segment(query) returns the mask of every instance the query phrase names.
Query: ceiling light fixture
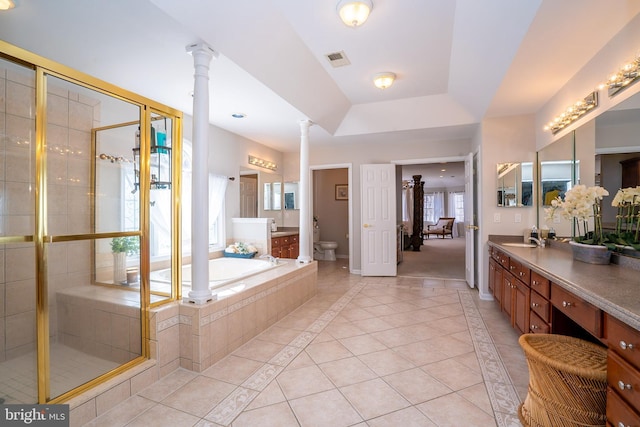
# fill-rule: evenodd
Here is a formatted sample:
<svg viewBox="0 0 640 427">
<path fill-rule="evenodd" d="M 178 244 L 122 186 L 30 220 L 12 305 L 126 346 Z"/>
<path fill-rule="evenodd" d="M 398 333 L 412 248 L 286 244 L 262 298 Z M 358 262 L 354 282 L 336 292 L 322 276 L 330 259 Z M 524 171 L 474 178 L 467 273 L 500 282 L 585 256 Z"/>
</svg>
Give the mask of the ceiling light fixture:
<svg viewBox="0 0 640 427">
<path fill-rule="evenodd" d="M 607 81 L 608 89 L 608 95 L 612 96 L 629 86 L 640 78 L 640 53 L 632 60 L 621 67 L 619 71 L 611 76 Z"/>
<path fill-rule="evenodd" d="M 337 6 L 337 10 L 342 21 L 348 26 L 355 28 L 363 24 L 367 19 L 373 7 L 371 0 L 340 0 Z"/>
<path fill-rule="evenodd" d="M 389 87 L 393 84 L 396 77 L 395 73 L 389 72 L 382 72 L 384 73 L 379 73 L 375 75 L 373 81 L 375 86 L 380 89 L 385 89 Z"/>
<path fill-rule="evenodd" d="M 0 10 L 6 10 L 11 9 L 15 7 L 15 3 L 11 0 L 0 0 Z"/>
<path fill-rule="evenodd" d="M 231 116 L 238 119 L 245 118 L 246 116 L 246 114 L 237 112 L 239 113 L 232 113 Z"/>
</svg>

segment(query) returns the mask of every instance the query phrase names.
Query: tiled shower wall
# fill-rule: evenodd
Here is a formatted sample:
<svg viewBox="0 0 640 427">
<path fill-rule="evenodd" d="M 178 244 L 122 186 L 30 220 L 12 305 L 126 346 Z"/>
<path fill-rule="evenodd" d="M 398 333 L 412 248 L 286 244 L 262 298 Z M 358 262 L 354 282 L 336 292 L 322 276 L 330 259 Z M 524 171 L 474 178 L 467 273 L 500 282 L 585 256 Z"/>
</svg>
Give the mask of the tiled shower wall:
<svg viewBox="0 0 640 427">
<path fill-rule="evenodd" d="M 47 116 L 47 169 L 48 235 L 90 233 L 90 212 L 91 130 L 100 112 L 98 101 L 82 97 L 51 82 L 49 86 Z M 21 236 L 34 235 L 35 213 L 35 80 L 32 72 L 0 67 L 0 195 L 2 202 L 0 206 L 0 234 L 4 236 Z M 35 304 L 36 300 L 35 253 L 34 245 L 29 243 L 3 245 L 0 249 L 0 322 L 0 362 L 35 350 Z M 91 245 L 87 242 L 47 244 L 47 250 L 49 293 L 50 333 L 52 341 L 57 339 L 57 313 L 56 294 L 58 290 L 69 287 L 90 285 L 91 268 Z"/>
</svg>

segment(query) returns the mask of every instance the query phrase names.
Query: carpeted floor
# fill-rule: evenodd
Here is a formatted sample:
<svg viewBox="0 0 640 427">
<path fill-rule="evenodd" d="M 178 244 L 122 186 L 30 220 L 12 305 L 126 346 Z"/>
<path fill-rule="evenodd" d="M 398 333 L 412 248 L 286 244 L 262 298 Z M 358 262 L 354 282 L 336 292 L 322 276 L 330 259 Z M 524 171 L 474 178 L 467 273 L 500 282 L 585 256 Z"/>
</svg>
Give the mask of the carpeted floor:
<svg viewBox="0 0 640 427">
<path fill-rule="evenodd" d="M 425 240 L 418 253 L 410 249 L 403 252 L 403 260 L 398 266 L 397 276 L 422 277 L 453 279 L 465 279 L 465 237 L 458 237 L 456 238 L 433 238 Z"/>
</svg>

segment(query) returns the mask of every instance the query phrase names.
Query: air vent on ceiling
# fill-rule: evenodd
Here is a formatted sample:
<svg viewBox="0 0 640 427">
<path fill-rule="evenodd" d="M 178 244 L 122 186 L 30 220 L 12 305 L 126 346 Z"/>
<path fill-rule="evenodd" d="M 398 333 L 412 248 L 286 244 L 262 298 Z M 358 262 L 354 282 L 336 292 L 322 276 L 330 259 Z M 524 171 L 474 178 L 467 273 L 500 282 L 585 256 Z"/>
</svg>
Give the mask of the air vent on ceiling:
<svg viewBox="0 0 640 427">
<path fill-rule="evenodd" d="M 329 61 L 330 64 L 335 68 L 345 66 L 351 64 L 343 50 L 339 52 L 336 52 L 328 54 L 326 56 Z"/>
</svg>

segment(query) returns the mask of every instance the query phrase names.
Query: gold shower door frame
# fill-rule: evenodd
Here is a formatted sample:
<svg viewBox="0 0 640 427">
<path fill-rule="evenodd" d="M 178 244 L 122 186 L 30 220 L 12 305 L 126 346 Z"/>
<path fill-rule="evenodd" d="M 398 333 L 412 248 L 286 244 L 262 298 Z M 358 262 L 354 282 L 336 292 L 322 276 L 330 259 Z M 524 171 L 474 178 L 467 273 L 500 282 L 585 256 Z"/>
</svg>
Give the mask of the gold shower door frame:
<svg viewBox="0 0 640 427">
<path fill-rule="evenodd" d="M 24 50 L 0 40 L 0 58 L 19 64 L 35 71 L 36 107 L 35 132 L 35 234 L 31 236 L 0 236 L 0 244 L 27 242 L 33 242 L 35 246 L 36 299 L 37 403 L 60 403 L 119 374 L 150 357 L 149 308 L 180 299 L 181 261 L 181 210 L 180 199 L 182 124 L 181 112 Z M 49 235 L 47 231 L 47 148 L 46 139 L 47 117 L 47 76 L 51 76 L 136 105 L 140 108 L 140 206 L 139 231 L 64 235 Z M 50 394 L 50 358 L 49 321 L 46 245 L 58 242 L 85 241 L 122 236 L 140 236 L 140 301 L 141 355 L 81 385 L 52 398 Z M 171 264 L 172 274 L 171 295 L 162 301 L 151 304 L 149 286 L 150 258 L 149 254 L 150 220 L 149 131 L 152 113 L 164 116 L 173 120 L 172 139 L 173 143 L 171 201 Z"/>
</svg>

